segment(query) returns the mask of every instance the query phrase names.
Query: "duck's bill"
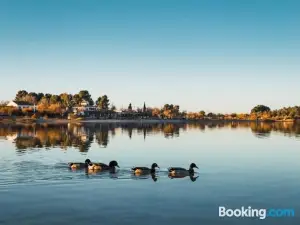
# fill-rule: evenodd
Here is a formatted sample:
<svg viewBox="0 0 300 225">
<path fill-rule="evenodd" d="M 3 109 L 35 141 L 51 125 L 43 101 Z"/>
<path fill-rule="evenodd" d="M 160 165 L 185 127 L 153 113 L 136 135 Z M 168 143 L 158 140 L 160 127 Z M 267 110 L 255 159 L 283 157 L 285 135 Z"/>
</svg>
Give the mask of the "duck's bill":
<svg viewBox="0 0 300 225">
<path fill-rule="evenodd" d="M 199 169 L 196 165 L 195 168 Z"/>
<path fill-rule="evenodd" d="M 116 165 L 116 167 L 120 168 L 119 165 Z"/>
</svg>

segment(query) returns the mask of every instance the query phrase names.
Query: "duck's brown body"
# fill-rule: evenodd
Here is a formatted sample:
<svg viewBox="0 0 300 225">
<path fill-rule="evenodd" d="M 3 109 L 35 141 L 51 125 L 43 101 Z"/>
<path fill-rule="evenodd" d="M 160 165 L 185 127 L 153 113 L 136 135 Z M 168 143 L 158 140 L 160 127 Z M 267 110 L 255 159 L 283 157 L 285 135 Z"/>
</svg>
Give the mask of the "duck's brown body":
<svg viewBox="0 0 300 225">
<path fill-rule="evenodd" d="M 151 169 L 146 167 L 135 167 L 131 169 L 133 170 L 131 171 L 133 171 L 135 175 L 143 175 L 150 174 L 150 172 L 151 174 Z M 156 171 L 152 171 L 153 172 L 154 172 Z"/>
<path fill-rule="evenodd" d="M 173 171 L 169 173 L 169 177 L 174 178 L 184 178 L 188 176 L 189 176 L 191 175 L 187 172 L 183 173 L 177 173 L 174 171 Z"/>
<path fill-rule="evenodd" d="M 110 168 L 109 166 L 103 163 L 93 163 L 89 165 L 88 168 L 90 170 L 109 170 Z"/>
<path fill-rule="evenodd" d="M 70 169 L 74 170 L 83 169 L 87 168 L 87 164 L 83 163 L 73 162 L 75 163 L 69 163 L 69 165 L 68 165 Z"/>
<path fill-rule="evenodd" d="M 86 159 L 84 163 L 80 162 L 72 162 L 68 163 L 68 167 L 73 170 L 81 169 L 85 169 L 89 167 L 88 166 L 91 161 L 88 159 Z"/>
<path fill-rule="evenodd" d="M 197 164 L 192 163 L 190 166 L 190 168 L 188 169 L 183 168 L 179 167 L 171 167 L 168 169 L 169 175 L 170 176 L 180 178 L 178 177 L 183 177 L 191 175 L 195 174 L 194 173 L 194 168 L 199 168 L 195 165 Z"/>
<path fill-rule="evenodd" d="M 115 171 L 115 167 L 119 167 L 117 162 L 115 161 L 111 161 L 109 164 L 109 165 L 102 163 L 91 163 L 88 165 L 88 169 L 90 170 L 103 171 Z"/>
</svg>

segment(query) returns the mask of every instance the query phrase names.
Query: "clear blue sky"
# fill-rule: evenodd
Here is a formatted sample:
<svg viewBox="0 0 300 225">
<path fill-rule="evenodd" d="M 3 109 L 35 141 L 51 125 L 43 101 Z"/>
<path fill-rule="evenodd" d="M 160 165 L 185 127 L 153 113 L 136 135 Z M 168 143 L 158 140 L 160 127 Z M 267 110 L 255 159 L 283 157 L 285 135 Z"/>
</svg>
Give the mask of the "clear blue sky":
<svg viewBox="0 0 300 225">
<path fill-rule="evenodd" d="M 300 105 L 300 1 L 252 0 L 247 1 L 233 0 L 222 1 L 196 0 L 177 1 L 173 0 L 79 0 L 0 0 L 0 52 L 1 100 L 11 100 L 19 89 L 25 89 L 29 91 L 56 93 L 66 92 L 75 93 L 82 89 L 88 89 L 94 98 L 106 93 L 117 107 L 127 106 L 130 101 L 135 106 L 142 106 L 144 101 L 151 106 L 158 106 L 168 103 L 178 104 L 186 110 L 203 110 L 216 112 L 249 111 L 255 104 L 265 104 L 273 108 L 291 105 Z"/>
</svg>

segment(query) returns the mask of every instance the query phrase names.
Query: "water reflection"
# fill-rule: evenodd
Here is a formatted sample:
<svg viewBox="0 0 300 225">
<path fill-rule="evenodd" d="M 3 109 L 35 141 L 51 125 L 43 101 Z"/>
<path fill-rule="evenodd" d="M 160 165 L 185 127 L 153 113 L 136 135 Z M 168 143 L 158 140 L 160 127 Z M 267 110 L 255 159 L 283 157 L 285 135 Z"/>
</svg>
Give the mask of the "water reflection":
<svg viewBox="0 0 300 225">
<path fill-rule="evenodd" d="M 155 182 L 159 181 L 158 180 L 158 176 L 154 173 L 150 173 L 152 174 L 144 175 L 137 175 L 133 174 L 131 175 L 131 179 L 138 180 L 151 179 Z"/>
<path fill-rule="evenodd" d="M 169 175 L 167 176 L 171 179 L 179 179 L 189 177 L 192 182 L 195 182 L 198 178 L 200 176 L 196 176 L 192 174 L 188 174 L 190 175 L 175 175 L 177 176 L 171 175 L 173 176 Z"/>
<path fill-rule="evenodd" d="M 274 123 L 238 122 L 212 122 L 200 123 L 159 124 L 73 124 L 51 125 L 29 125 L 25 126 L 17 125 L 8 125 L 0 124 L 0 139 L 4 139 L 12 141 L 15 145 L 18 152 L 22 153 L 28 149 L 33 149 L 58 147 L 65 150 L 69 147 L 75 147 L 81 152 L 87 152 L 91 146 L 92 143 L 97 143 L 99 146 L 104 148 L 108 146 L 111 139 L 117 134 L 127 134 L 129 138 L 139 138 L 141 135 L 145 140 L 147 136 L 154 135 L 162 135 L 166 138 L 178 138 L 180 135 L 188 130 L 201 130 L 203 133 L 205 130 L 218 129 L 250 129 L 253 134 L 259 138 L 268 138 L 274 132 L 279 132 L 287 136 L 300 137 L 300 124 L 290 123 Z"/>
</svg>

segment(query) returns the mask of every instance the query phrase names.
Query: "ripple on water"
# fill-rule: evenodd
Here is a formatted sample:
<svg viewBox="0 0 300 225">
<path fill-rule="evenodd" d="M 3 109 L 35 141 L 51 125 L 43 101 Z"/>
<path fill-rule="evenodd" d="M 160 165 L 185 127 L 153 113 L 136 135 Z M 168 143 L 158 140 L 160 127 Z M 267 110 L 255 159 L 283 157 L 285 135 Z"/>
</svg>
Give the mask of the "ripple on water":
<svg viewBox="0 0 300 225">
<path fill-rule="evenodd" d="M 86 179 L 108 179 L 131 180 L 144 180 L 151 179 L 154 181 L 161 179 L 167 178 L 168 173 L 167 170 L 162 170 L 157 173 L 156 176 L 136 176 L 131 173 L 131 168 L 124 168 L 120 169 L 114 174 L 107 172 L 87 172 L 83 170 L 73 171 L 69 169 L 65 163 L 61 163 L 47 164 L 37 161 L 33 161 L 23 160 L 25 161 L 14 162 L 10 162 L 6 161 L 5 166 L 1 166 L 0 169 L 1 178 L 0 179 L 0 188 L 3 189 L 11 185 L 20 185 L 24 184 L 41 185 L 47 185 L 50 181 L 51 185 L 57 184 L 64 185 L 64 184 L 68 185 L 69 181 L 72 181 L 72 185 L 75 182 L 79 183 L 84 181 Z"/>
</svg>

